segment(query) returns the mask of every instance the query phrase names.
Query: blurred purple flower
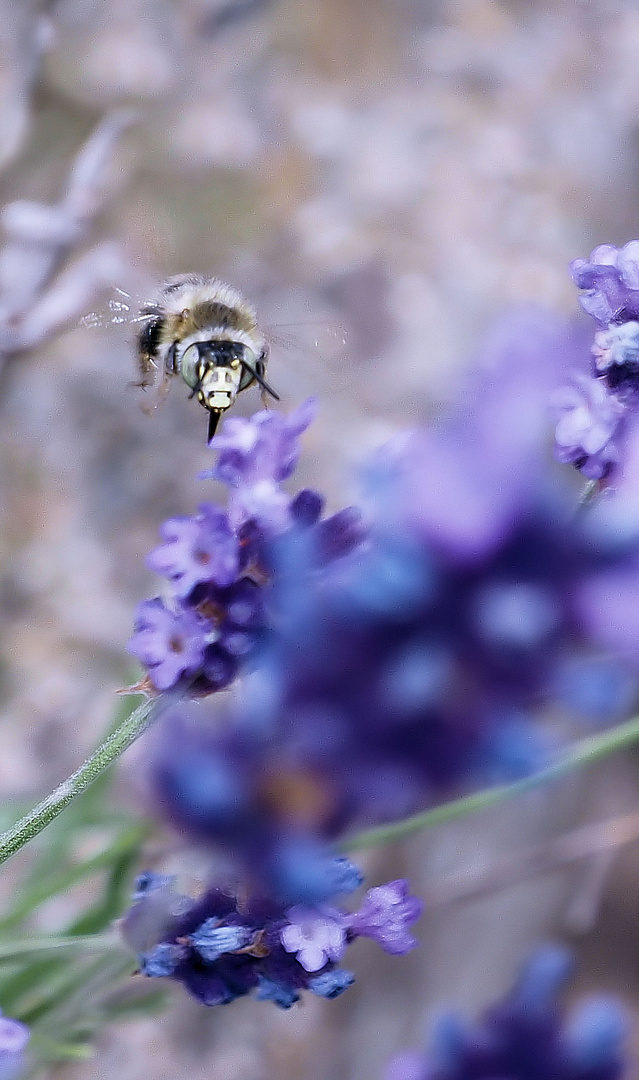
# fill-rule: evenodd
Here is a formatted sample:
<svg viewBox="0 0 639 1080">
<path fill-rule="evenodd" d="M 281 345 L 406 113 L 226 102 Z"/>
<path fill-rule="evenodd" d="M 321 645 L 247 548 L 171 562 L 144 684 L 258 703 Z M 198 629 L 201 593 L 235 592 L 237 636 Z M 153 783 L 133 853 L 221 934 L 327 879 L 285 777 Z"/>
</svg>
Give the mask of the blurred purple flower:
<svg viewBox="0 0 639 1080">
<path fill-rule="evenodd" d="M 571 271 L 574 282 L 581 291 L 580 302 L 584 310 L 603 326 L 613 322 L 624 322 L 639 316 L 639 241 L 633 239 L 620 249 L 610 245 L 600 245 L 593 250 L 588 259 L 576 259 L 571 265 Z"/>
<path fill-rule="evenodd" d="M 289 908 L 273 895 L 236 896 L 213 887 L 195 900 L 183 897 L 170 884 L 135 892 L 133 905 L 123 921 L 123 936 L 138 957 L 140 972 L 149 977 L 167 977 L 180 982 L 204 1005 L 224 1004 L 254 991 L 257 998 L 288 1008 L 296 1002 L 304 988 L 327 998 L 335 998 L 353 983 L 353 974 L 334 967 L 357 934 L 348 928 L 353 916 L 327 905 Z M 404 901 L 414 912 L 422 909 L 419 901 L 407 896 Z M 359 876 L 355 867 L 350 878 Z"/>
<path fill-rule="evenodd" d="M 509 1080 L 619 1080 L 627 1072 L 623 1049 L 627 1023 L 621 1007 L 609 998 L 591 998 L 566 1021 L 558 1000 L 558 994 L 570 971 L 569 955 L 566 950 L 547 947 L 533 956 L 508 996 L 486 1012 L 475 1025 L 467 1025 L 455 1014 L 442 1015 L 434 1033 L 430 1053 L 406 1052 L 396 1057 L 386 1069 L 386 1080 Z"/>
<path fill-rule="evenodd" d="M 590 479 L 598 480 L 606 476 L 619 457 L 619 448 L 614 439 L 625 411 L 623 403 L 610 392 L 602 380 L 590 376 L 575 374 L 573 385 L 567 385 L 553 395 L 552 402 L 558 418 L 555 435 L 556 445 L 555 451 L 557 459 L 564 463 L 571 463 Z"/>
<path fill-rule="evenodd" d="M 269 626 L 239 699 L 232 702 L 223 732 L 201 711 L 191 717 L 179 706 L 159 729 L 151 763 L 152 786 L 165 815 L 189 836 L 206 843 L 220 843 L 292 904 L 319 904 L 331 894 L 321 855 L 321 842 L 358 825 L 398 819 L 472 784 L 526 776 L 548 763 L 549 747 L 536 720 L 540 709 L 563 703 L 592 717 L 595 701 L 600 715 L 622 719 L 633 703 L 626 671 L 611 680 L 609 667 L 594 664 L 587 694 L 576 695 L 562 676 L 573 657 L 588 658 L 603 640 L 623 667 L 628 647 L 613 630 L 624 622 L 634 634 L 639 584 L 639 496 L 620 495 L 575 514 L 576 504 L 548 467 L 545 449 L 548 397 L 574 352 L 563 326 L 526 311 L 496 330 L 461 407 L 440 427 L 399 436 L 371 458 L 364 471 L 366 539 L 362 544 L 359 519 L 346 513 L 317 522 L 322 501 L 311 493 L 298 503 L 299 518 L 316 523 L 263 537 L 259 555 L 271 581 L 268 597 Z M 327 563 L 318 557 L 318 539 L 328 526 L 335 529 L 330 545 L 343 557 Z M 630 579 L 622 594 L 614 591 L 615 574 Z M 630 663 L 639 666 L 639 644 Z"/>
<path fill-rule="evenodd" d="M 0 1080 L 18 1080 L 22 1074 L 26 1064 L 25 1059 L 25 1050 L 30 1037 L 30 1030 L 25 1024 L 0 1014 Z"/>
<path fill-rule="evenodd" d="M 570 383 L 554 395 L 554 406 L 558 417 L 555 451 L 558 460 L 572 464 L 591 480 L 617 481 L 624 472 L 629 434 L 639 425 L 639 266 L 639 241 L 633 240 L 620 249 L 604 244 L 593 251 L 588 260 L 576 260 L 571 267 L 574 281 L 582 291 L 580 301 L 584 310 L 594 318 L 598 327 L 590 352 L 590 364 L 585 353 L 576 362 Z"/>
</svg>

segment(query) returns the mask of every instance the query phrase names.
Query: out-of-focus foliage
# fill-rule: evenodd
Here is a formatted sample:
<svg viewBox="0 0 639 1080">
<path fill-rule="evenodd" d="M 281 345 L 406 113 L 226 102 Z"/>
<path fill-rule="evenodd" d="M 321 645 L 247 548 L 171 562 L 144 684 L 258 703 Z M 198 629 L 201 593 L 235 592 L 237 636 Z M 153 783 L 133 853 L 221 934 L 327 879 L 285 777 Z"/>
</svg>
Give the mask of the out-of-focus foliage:
<svg viewBox="0 0 639 1080">
<path fill-rule="evenodd" d="M 34 1074 L 53 1062 L 92 1056 L 94 1037 L 109 1021 L 151 1010 L 155 1016 L 162 1006 L 162 994 L 130 980 L 136 964 L 129 951 L 121 943 L 114 923 L 125 909 L 144 844 L 151 831 L 148 823 L 118 808 L 112 785 L 112 773 L 106 773 L 18 857 L 19 868 L 14 877 L 11 899 L 5 901 L 0 920 L 0 995 L 4 1014 L 18 1018 L 32 1029 L 28 1058 Z M 4 804 L 1 826 L 6 827 L 19 815 L 19 805 Z M 119 721 L 130 707 L 127 699 L 116 717 Z"/>
</svg>

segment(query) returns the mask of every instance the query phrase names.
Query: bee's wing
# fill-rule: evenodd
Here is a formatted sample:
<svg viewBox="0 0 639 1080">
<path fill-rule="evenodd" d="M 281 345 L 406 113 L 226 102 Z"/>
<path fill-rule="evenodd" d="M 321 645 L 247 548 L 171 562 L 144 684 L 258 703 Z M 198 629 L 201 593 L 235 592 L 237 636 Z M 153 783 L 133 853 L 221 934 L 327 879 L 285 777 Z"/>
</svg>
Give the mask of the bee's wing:
<svg viewBox="0 0 639 1080">
<path fill-rule="evenodd" d="M 286 399 L 294 400 L 304 395 L 308 396 L 324 392 L 328 384 L 335 385 L 347 355 L 347 332 L 344 328 L 331 325 L 323 319 L 296 323 L 284 324 L 279 323 L 266 334 L 271 350 L 267 377 L 278 393 Z"/>
</svg>

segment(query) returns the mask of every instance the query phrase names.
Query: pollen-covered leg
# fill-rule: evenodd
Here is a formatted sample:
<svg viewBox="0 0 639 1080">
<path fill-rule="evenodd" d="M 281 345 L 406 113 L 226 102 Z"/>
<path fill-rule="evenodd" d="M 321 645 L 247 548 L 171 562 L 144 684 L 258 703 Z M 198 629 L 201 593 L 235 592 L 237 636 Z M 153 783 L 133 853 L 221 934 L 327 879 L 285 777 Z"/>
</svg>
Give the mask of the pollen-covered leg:
<svg viewBox="0 0 639 1080">
<path fill-rule="evenodd" d="M 164 368 L 161 378 L 152 384 L 153 392 L 150 399 L 141 403 L 141 407 L 143 412 L 148 415 L 163 404 L 168 394 L 172 373 Z"/>
<path fill-rule="evenodd" d="M 136 385 L 144 389 L 154 385 L 160 365 L 158 354 L 161 318 L 149 314 L 137 335 L 136 348 L 137 365 L 140 378 Z M 145 310 L 142 315 L 148 315 Z"/>
</svg>

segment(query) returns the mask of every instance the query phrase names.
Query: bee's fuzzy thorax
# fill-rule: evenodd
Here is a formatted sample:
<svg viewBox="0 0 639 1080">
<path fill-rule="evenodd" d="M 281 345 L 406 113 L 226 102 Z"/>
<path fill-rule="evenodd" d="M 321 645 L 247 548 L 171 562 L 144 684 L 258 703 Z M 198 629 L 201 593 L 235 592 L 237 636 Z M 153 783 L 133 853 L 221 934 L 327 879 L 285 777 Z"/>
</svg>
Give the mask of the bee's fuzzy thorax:
<svg viewBox="0 0 639 1080">
<path fill-rule="evenodd" d="M 235 289 L 215 279 L 197 278 L 194 274 L 185 278 L 174 278 L 163 286 L 161 304 L 164 314 L 160 337 L 163 343 L 199 336 L 202 330 L 211 330 L 213 336 L 231 340 L 240 337 L 249 338 L 261 347 L 264 343 L 263 336 L 257 327 L 257 317 L 255 311 Z"/>
</svg>

